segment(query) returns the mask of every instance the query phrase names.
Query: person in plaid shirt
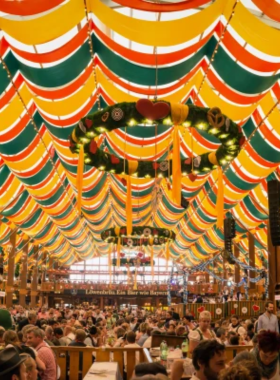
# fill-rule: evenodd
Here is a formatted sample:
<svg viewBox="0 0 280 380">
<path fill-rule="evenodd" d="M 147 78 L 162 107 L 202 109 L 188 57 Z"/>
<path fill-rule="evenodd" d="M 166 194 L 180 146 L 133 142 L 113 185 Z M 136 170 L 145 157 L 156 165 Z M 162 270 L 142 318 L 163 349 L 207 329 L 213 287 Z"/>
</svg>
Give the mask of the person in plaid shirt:
<svg viewBox="0 0 280 380">
<path fill-rule="evenodd" d="M 27 332 L 27 344 L 32 347 L 37 351 L 39 357 L 45 366 L 40 374 L 42 380 L 53 380 L 57 379 L 57 367 L 56 363 L 55 356 L 52 350 L 44 341 L 44 331 L 38 328 L 34 327 L 35 328 L 30 328 Z"/>
</svg>

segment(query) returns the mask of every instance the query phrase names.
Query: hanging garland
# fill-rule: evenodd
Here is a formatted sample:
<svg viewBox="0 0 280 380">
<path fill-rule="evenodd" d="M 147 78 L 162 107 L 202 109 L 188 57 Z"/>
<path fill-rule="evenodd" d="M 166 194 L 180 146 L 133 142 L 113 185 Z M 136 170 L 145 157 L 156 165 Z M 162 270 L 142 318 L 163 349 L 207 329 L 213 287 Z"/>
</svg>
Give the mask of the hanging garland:
<svg viewBox="0 0 280 380">
<path fill-rule="evenodd" d="M 134 247 L 138 246 L 159 245 L 174 242 L 176 235 L 173 231 L 167 229 L 150 227 L 151 226 L 138 226 L 132 228 L 132 234 L 130 235 L 127 234 L 127 227 L 125 226 L 108 229 L 102 232 L 101 235 L 102 240 L 108 243 L 118 243 L 118 238 L 121 238 L 121 242 L 122 246 Z"/>
<path fill-rule="evenodd" d="M 231 162 L 238 154 L 241 146 L 245 140 L 239 126 L 223 114 L 219 108 L 207 108 L 190 105 L 175 104 L 163 101 L 153 102 L 147 99 L 141 99 L 136 102 L 115 104 L 81 119 L 72 132 L 70 138 L 70 150 L 74 153 L 79 153 L 82 145 L 84 149 L 84 162 L 100 170 L 118 174 L 128 174 L 143 178 L 162 177 L 167 177 L 172 174 L 172 160 L 150 161 L 131 161 L 123 159 L 102 150 L 98 146 L 95 138 L 104 133 L 123 127 L 132 127 L 136 125 L 162 124 L 167 125 L 179 125 L 197 128 L 215 136 L 220 140 L 221 145 L 216 152 L 206 153 L 196 157 L 181 160 L 181 172 L 185 175 L 192 172 L 195 174 L 204 173 Z"/>
</svg>

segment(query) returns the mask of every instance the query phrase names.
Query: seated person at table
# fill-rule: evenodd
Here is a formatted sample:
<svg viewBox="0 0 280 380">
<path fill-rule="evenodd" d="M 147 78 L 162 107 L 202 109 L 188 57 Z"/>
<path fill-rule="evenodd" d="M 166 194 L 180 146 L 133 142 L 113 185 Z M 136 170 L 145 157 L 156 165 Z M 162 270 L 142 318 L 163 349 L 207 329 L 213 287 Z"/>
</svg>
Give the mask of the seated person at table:
<svg viewBox="0 0 280 380">
<path fill-rule="evenodd" d="M 168 375 L 167 372 L 166 368 L 164 366 L 157 362 L 153 363 L 140 363 L 135 366 L 135 371 L 134 369 L 135 375 L 136 377 L 140 377 L 148 375 L 153 375 L 162 374 L 166 376 Z"/>
<path fill-rule="evenodd" d="M 241 362 L 221 371 L 219 378 L 219 380 L 261 380 L 262 376 L 260 368 L 252 361 L 243 361 Z"/>
<path fill-rule="evenodd" d="M 196 373 L 192 376 L 191 380 L 214 380 L 218 379 L 219 372 L 225 368 L 225 346 L 220 344 L 215 340 L 207 340 L 199 343 L 194 350 L 192 356 L 192 363 Z M 180 380 L 184 373 L 186 377 L 192 372 L 192 368 L 190 368 L 190 363 L 191 359 L 188 358 L 184 359 L 176 360 L 173 364 L 171 368 L 171 380 Z"/>
<path fill-rule="evenodd" d="M 226 340 L 226 331 L 222 328 L 218 328 L 216 331 L 216 340 L 221 344 L 225 344 Z"/>
<path fill-rule="evenodd" d="M 124 347 L 127 348 L 140 348 L 140 346 L 136 343 L 135 342 L 136 339 L 136 335 L 133 331 L 129 331 L 126 335 L 126 339 Z M 125 351 L 124 356 L 124 366 L 125 366 L 124 370 L 127 374 L 127 354 Z M 139 352 L 136 352 L 135 355 L 135 363 L 138 364 L 139 362 Z"/>
<path fill-rule="evenodd" d="M 75 340 L 70 343 L 69 346 L 70 347 L 87 347 L 85 343 L 84 342 L 86 338 L 86 334 L 84 330 L 80 329 L 77 329 L 76 331 L 76 335 Z M 79 354 L 79 371 L 82 371 L 83 369 L 83 354 L 81 351 Z M 70 359 L 68 363 L 68 369 L 70 365 Z M 69 357 L 68 358 L 69 360 Z"/>
<path fill-rule="evenodd" d="M 189 350 L 191 354 L 195 348 L 199 343 L 200 341 L 207 340 L 211 340 L 216 338 L 215 332 L 210 329 L 211 319 L 211 315 L 209 311 L 204 311 L 200 313 L 199 318 L 199 322 L 198 327 L 191 331 L 190 331 L 188 336 L 189 340 Z"/>
</svg>

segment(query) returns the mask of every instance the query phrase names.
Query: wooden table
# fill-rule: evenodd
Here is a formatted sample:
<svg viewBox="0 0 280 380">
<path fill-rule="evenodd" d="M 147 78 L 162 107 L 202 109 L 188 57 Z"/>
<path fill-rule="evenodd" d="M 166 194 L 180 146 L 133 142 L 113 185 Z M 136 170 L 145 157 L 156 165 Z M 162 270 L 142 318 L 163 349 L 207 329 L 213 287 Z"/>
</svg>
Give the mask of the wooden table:
<svg viewBox="0 0 280 380">
<path fill-rule="evenodd" d="M 85 377 L 84 376 L 84 380 L 122 380 L 122 377 L 119 370 L 118 363 L 116 362 L 95 362 L 90 368 Z"/>
</svg>

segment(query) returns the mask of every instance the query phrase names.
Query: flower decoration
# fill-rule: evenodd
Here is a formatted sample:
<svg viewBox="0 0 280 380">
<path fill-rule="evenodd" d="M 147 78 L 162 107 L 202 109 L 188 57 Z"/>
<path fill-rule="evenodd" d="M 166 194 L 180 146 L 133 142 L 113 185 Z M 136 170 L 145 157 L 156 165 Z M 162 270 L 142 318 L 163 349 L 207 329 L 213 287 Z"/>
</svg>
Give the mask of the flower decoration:
<svg viewBox="0 0 280 380">
<path fill-rule="evenodd" d="M 109 132 L 119 128 L 120 126 L 129 128 L 135 125 L 142 125 L 153 123 L 160 125 L 169 124 L 179 125 L 186 128 L 190 126 L 200 129 L 218 138 L 221 144 L 216 152 L 206 153 L 194 158 L 181 159 L 181 171 L 190 175 L 194 181 L 197 174 L 207 172 L 232 161 L 238 154 L 245 139 L 239 126 L 226 116 L 216 107 L 211 109 L 192 105 L 175 104 L 164 101 L 152 102 L 147 99 L 141 99 L 136 102 L 125 103 L 119 103 L 87 116 L 79 122 L 70 135 L 70 150 L 74 153 L 79 153 L 81 144 L 84 146 L 86 164 L 93 166 L 101 170 L 117 174 L 123 173 L 143 178 L 168 177 L 172 175 L 172 160 L 152 161 L 130 161 L 104 151 L 98 147 L 94 139 L 105 132 Z M 191 173 L 195 166 L 195 174 Z"/>
</svg>

